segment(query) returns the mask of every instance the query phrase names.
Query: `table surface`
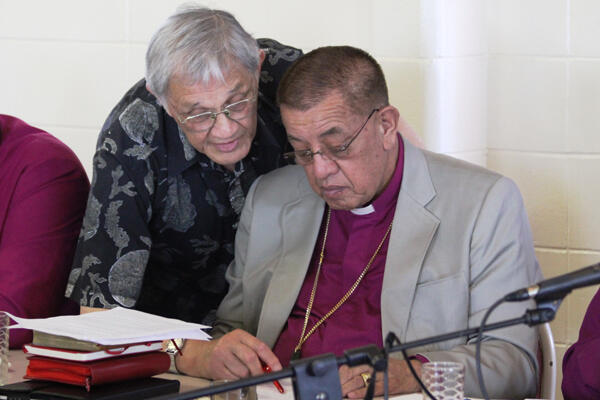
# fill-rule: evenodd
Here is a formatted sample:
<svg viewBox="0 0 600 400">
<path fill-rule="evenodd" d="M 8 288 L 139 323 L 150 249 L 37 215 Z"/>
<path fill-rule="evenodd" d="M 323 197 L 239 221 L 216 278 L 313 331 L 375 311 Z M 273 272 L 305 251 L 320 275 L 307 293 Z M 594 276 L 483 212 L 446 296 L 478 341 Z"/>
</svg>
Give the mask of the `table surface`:
<svg viewBox="0 0 600 400">
<path fill-rule="evenodd" d="M 9 350 L 9 360 L 10 364 L 7 383 L 21 382 L 26 371 L 27 363 L 26 354 L 21 350 Z M 209 386 L 210 381 L 206 379 L 168 373 L 157 375 L 157 377 L 168 379 L 177 379 L 180 383 L 180 393 L 198 389 Z M 265 384 L 258 388 L 259 397 L 264 400 L 277 399 L 293 399 L 293 390 L 291 386 L 290 380 L 283 382 L 286 389 L 286 395 L 283 396 L 278 393 L 271 384 Z M 421 394 L 405 395 L 392 397 L 389 399 L 408 400 L 413 400 L 422 399 Z"/>
<path fill-rule="evenodd" d="M 26 354 L 21 350 L 9 350 L 9 361 L 11 365 L 9 368 L 8 383 L 11 383 L 23 381 L 27 365 L 27 361 Z M 209 380 L 182 375 L 166 373 L 157 375 L 157 377 L 168 379 L 175 379 L 180 381 L 180 393 L 198 389 L 209 386 L 210 382 Z M 257 389 L 259 396 L 262 400 L 282 400 L 293 399 L 293 389 L 291 386 L 291 379 L 286 379 L 283 383 L 286 389 L 285 395 L 280 395 L 271 383 L 262 385 Z M 405 400 L 421 399 L 421 395 L 414 395 L 394 397 L 395 398 Z M 253 394 L 251 397 L 254 398 Z"/>
</svg>

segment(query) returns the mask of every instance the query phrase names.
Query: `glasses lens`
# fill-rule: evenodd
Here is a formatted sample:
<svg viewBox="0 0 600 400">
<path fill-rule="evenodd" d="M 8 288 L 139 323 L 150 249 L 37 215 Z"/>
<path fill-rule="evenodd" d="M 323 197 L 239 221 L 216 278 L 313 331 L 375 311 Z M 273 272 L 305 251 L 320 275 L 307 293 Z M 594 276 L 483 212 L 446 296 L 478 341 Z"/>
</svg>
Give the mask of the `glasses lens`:
<svg viewBox="0 0 600 400">
<path fill-rule="evenodd" d="M 349 154 L 349 143 L 339 146 L 332 147 L 324 149 L 327 156 L 332 159 L 344 159 L 348 158 Z"/>
<path fill-rule="evenodd" d="M 283 155 L 284 159 L 290 162 L 295 162 L 296 164 L 303 165 L 310 164 L 313 159 L 313 153 L 309 150 L 304 151 L 297 151 L 285 153 Z"/>
<path fill-rule="evenodd" d="M 241 116 L 245 114 L 249 109 L 249 105 L 250 103 L 249 99 L 246 99 L 239 102 L 237 102 L 227 106 L 225 109 L 229 111 L 232 115 L 236 115 Z"/>
<path fill-rule="evenodd" d="M 194 117 L 187 120 L 186 123 L 191 129 L 197 130 L 201 130 L 208 129 L 212 126 L 213 122 L 213 118 L 210 117 L 213 116 L 209 113 L 205 114 L 202 114 Z"/>
<path fill-rule="evenodd" d="M 250 115 L 250 110 L 251 110 L 249 98 L 240 102 L 235 103 L 228 106 L 224 109 L 224 113 L 228 116 L 227 117 L 237 121 L 240 121 L 246 118 Z"/>
</svg>

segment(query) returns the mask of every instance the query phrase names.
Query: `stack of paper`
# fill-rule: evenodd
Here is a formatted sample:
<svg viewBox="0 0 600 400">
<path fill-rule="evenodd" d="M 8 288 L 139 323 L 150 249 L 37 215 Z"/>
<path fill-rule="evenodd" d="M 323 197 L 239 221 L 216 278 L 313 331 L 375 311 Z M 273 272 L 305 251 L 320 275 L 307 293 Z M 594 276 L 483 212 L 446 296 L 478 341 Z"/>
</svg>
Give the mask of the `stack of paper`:
<svg viewBox="0 0 600 400">
<path fill-rule="evenodd" d="M 157 316 L 134 310 L 122 308 L 116 308 L 110 310 L 73 316 L 63 316 L 40 319 L 27 319 L 8 315 L 18 323 L 9 329 L 24 328 L 34 330 L 34 343 L 25 345 L 24 352 L 29 353 L 27 369 L 24 378 L 43 380 L 84 387 L 87 392 L 97 391 L 96 387 L 108 383 L 121 382 L 148 377 L 167 372 L 171 362 L 169 355 L 162 351 L 162 340 L 181 338 L 205 340 L 211 338 L 202 330 L 207 326 Z"/>
<path fill-rule="evenodd" d="M 24 328 L 93 342 L 105 345 L 119 345 L 127 343 L 143 343 L 169 339 L 179 338 L 203 340 L 207 340 L 211 337 L 203 330 L 209 326 L 153 315 L 136 310 L 118 307 L 107 311 L 93 312 L 80 315 L 64 316 L 36 319 L 21 318 L 8 314 L 18 324 L 10 326 L 10 329 Z"/>
</svg>

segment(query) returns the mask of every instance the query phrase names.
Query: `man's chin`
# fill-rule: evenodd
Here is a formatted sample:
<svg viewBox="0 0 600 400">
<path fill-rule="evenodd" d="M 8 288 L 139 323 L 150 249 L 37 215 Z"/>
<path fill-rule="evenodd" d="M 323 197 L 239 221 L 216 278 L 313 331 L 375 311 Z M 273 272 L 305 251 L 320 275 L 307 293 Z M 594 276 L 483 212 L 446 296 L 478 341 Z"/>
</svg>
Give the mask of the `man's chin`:
<svg viewBox="0 0 600 400">
<path fill-rule="evenodd" d="M 331 209 L 338 210 L 353 210 L 359 208 L 364 207 L 365 203 L 364 199 L 349 196 L 347 194 L 340 196 L 329 196 L 321 195 L 320 197 L 324 199 L 327 204 Z"/>
<path fill-rule="evenodd" d="M 325 201 L 329 207 L 330 208 L 336 210 L 350 210 L 356 208 L 352 204 L 347 201 L 347 199 L 340 199 L 324 198 Z"/>
<path fill-rule="evenodd" d="M 239 144 L 234 148 L 229 151 L 222 151 L 217 147 L 213 146 L 212 152 L 206 154 L 209 158 L 218 164 L 222 165 L 229 168 L 235 165 L 239 161 L 246 157 L 249 152 L 250 146 L 240 146 Z"/>
<path fill-rule="evenodd" d="M 346 210 L 355 208 L 351 206 L 352 199 L 348 199 L 347 192 L 343 187 L 339 187 L 334 189 L 330 189 L 320 188 L 320 197 L 324 199 L 327 204 L 331 209 L 342 210 Z"/>
</svg>

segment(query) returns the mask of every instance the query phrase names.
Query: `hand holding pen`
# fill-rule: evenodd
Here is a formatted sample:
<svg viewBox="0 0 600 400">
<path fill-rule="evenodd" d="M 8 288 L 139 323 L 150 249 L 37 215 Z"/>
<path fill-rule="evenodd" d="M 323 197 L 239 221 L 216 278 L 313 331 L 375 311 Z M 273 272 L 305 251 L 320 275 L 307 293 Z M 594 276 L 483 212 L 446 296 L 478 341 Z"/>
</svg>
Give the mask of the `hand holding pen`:
<svg viewBox="0 0 600 400">
<path fill-rule="evenodd" d="M 274 380 L 273 383 L 279 392 L 283 394 L 285 392 L 283 388 L 283 387 L 278 380 Z M 269 373 L 271 372 L 271 368 L 266 364 L 262 363 L 262 368 L 265 373 Z"/>
</svg>

